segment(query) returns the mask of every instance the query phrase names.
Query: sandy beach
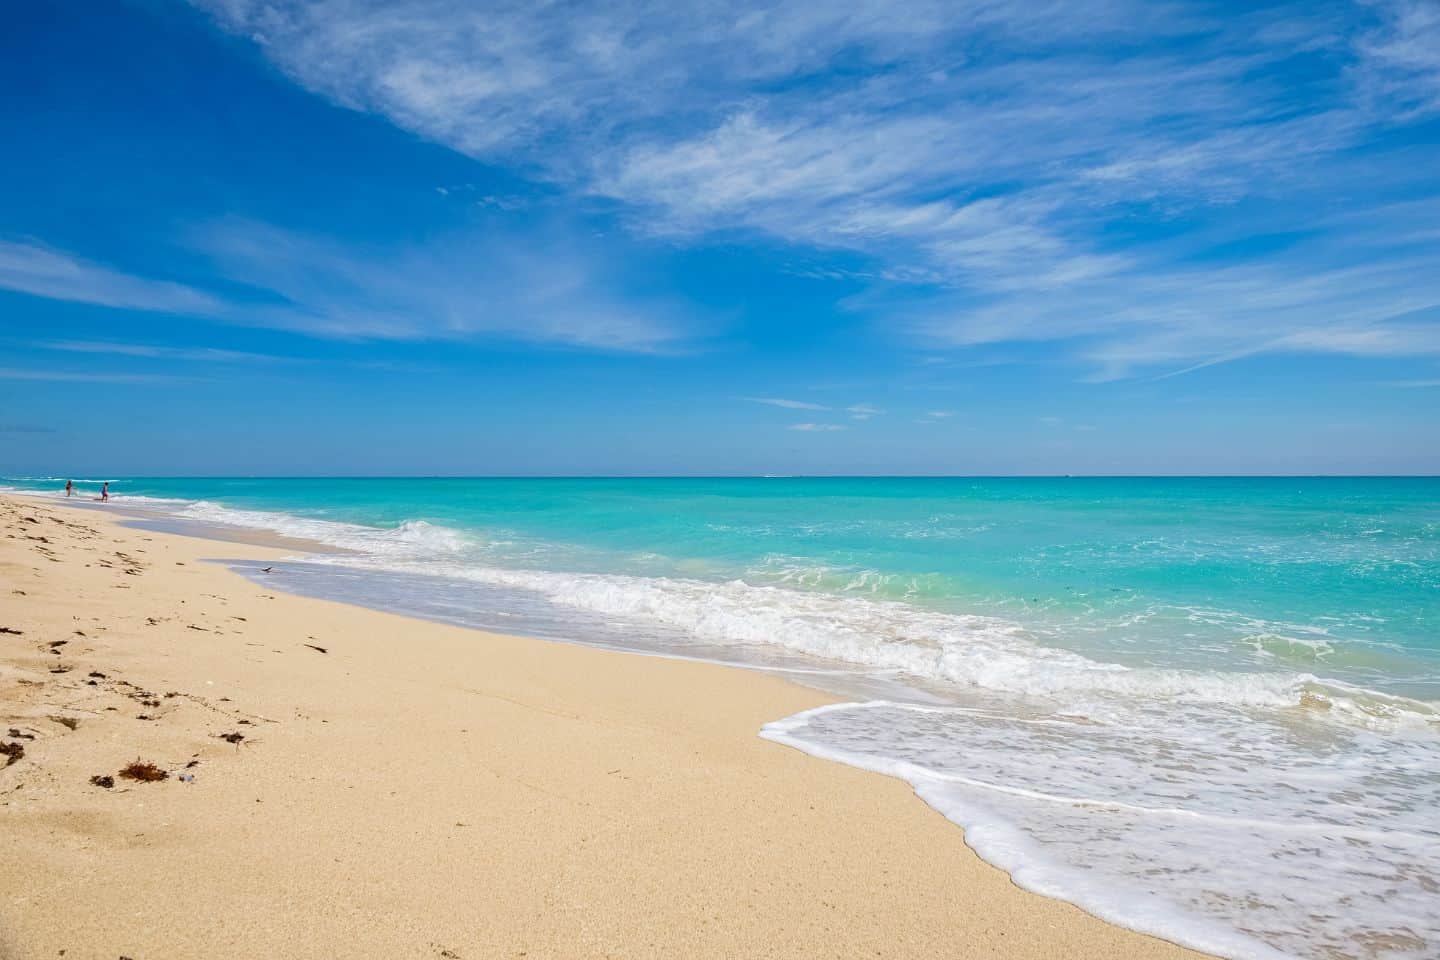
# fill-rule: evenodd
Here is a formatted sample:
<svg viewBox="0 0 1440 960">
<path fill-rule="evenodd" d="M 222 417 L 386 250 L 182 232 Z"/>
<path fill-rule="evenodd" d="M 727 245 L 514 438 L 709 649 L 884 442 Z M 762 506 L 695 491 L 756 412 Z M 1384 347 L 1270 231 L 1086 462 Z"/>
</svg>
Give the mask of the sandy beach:
<svg viewBox="0 0 1440 960">
<path fill-rule="evenodd" d="M 1070 905 L 1025 892 L 965 847 L 962 831 L 920 801 L 905 783 L 810 757 L 756 736 L 764 723 L 825 702 L 824 695 L 760 673 L 471 631 L 270 591 L 206 559 L 282 557 L 279 549 L 130 530 L 102 512 L 7 496 L 0 499 L 0 745 L 0 958 L 349 957 L 1178 957 L 1197 954 L 1099 921 Z M 121 776 L 135 762 L 157 768 L 154 783 Z"/>
</svg>

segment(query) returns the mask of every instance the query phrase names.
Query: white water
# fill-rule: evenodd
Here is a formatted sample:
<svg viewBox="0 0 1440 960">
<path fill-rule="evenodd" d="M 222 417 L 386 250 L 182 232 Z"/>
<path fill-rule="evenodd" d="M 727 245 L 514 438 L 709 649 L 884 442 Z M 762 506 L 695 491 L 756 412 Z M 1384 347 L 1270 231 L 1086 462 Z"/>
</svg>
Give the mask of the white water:
<svg viewBox="0 0 1440 960">
<path fill-rule="evenodd" d="M 1417 958 L 1440 956 L 1440 721 L 1431 705 L 1292 670 L 1242 673 L 1176 669 L 1131 669 L 1039 643 L 1020 624 L 1002 619 L 937 612 L 909 604 L 758 584 L 509 568 L 488 562 L 486 544 L 463 532 L 415 521 L 387 530 L 193 503 L 150 501 L 174 516 L 206 523 L 266 529 L 353 552 L 306 558 L 306 564 L 429 577 L 440 594 L 463 594 L 468 585 L 522 590 L 559 608 L 660 627 L 702 640 L 718 651 L 770 645 L 817 661 L 858 665 L 881 675 L 906 677 L 950 704 L 935 707 L 934 696 L 838 705 L 771 723 L 762 735 L 809 752 L 904 778 L 931 804 L 966 829 L 967 843 L 1030 889 L 1074 902 L 1107 919 L 1230 957 Z"/>
</svg>

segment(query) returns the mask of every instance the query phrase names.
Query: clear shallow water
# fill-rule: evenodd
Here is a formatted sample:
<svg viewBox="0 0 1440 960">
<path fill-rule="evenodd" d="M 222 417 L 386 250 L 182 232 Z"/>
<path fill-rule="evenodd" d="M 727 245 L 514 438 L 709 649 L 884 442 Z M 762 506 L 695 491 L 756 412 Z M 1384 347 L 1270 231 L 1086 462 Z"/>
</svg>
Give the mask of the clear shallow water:
<svg viewBox="0 0 1440 960">
<path fill-rule="evenodd" d="M 116 499 L 186 521 L 274 530 L 348 550 L 286 565 L 279 585 L 492 628 L 795 670 L 858 701 L 774 722 L 762 734 L 811 752 L 905 777 L 929 803 L 966 827 L 968 842 L 1025 886 L 1074 901 L 1104 917 L 1228 956 L 1429 957 L 1440 955 L 1440 534 L 1440 480 L 1424 479 L 165 480 L 121 480 L 111 487 Z M 6 481 L 10 487 L 55 489 L 54 481 Z"/>
</svg>

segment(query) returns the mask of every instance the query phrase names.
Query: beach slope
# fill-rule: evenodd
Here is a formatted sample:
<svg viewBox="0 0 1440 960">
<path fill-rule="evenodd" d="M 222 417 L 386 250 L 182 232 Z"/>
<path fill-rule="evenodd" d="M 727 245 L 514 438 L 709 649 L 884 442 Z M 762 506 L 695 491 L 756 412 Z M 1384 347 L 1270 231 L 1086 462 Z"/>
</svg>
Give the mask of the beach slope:
<svg viewBox="0 0 1440 960">
<path fill-rule="evenodd" d="M 466 630 L 280 593 L 205 559 L 277 557 L 279 550 L 127 529 L 99 511 L 0 496 L 0 833 L 0 957 L 463 957 L 850 957 L 1177 958 L 1196 954 L 1101 922 L 1071 906 L 1022 891 L 965 847 L 961 831 L 918 800 L 905 783 L 812 758 L 756 736 L 764 723 L 825 702 L 824 695 L 757 673 Z M 155 782 L 124 778 L 122 769 L 153 764 Z"/>
</svg>

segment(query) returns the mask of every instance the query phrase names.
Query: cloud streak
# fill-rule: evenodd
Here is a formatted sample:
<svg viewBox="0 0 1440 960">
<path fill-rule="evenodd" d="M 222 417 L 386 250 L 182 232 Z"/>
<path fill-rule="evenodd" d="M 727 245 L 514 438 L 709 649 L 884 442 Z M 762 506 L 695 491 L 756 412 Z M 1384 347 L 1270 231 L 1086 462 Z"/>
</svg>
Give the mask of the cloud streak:
<svg viewBox="0 0 1440 960">
<path fill-rule="evenodd" d="M 253 221 L 231 219 L 193 229 L 185 240 L 190 251 L 208 258 L 233 290 L 226 298 L 179 284 L 132 275 L 35 242 L 0 242 L 0 288 L 40 297 L 117 308 L 189 316 L 228 324 L 277 328 L 315 337 L 356 340 L 503 340 L 599 351 L 662 353 L 688 351 L 706 323 L 695 311 L 669 298 L 628 287 L 626 270 L 598 247 L 560 231 L 476 231 L 438 238 L 424 245 L 366 249 L 327 237 L 304 234 Z M 45 349 L 203 362 L 279 362 L 282 358 L 245 352 L 82 341 L 49 341 Z"/>
<path fill-rule="evenodd" d="M 191 241 L 230 280 L 263 291 L 268 299 L 234 313 L 233 321 L 276 327 L 319 337 L 370 340 L 468 340 L 489 338 L 560 347 L 657 354 L 684 350 L 696 332 L 695 313 L 670 300 L 624 289 L 622 265 L 611 263 L 600 250 L 564 234 L 469 233 L 440 238 L 419 247 L 379 247 L 371 249 L 250 221 L 230 220 L 196 231 Z"/>
<path fill-rule="evenodd" d="M 183 378 L 165 375 L 74 371 L 0 367 L 0 380 L 89 383 L 106 384 L 138 384 L 174 382 Z"/>
<path fill-rule="evenodd" d="M 750 398 L 753 402 L 785 409 L 795 410 L 824 411 L 831 408 L 817 403 L 781 398 Z"/>
<path fill-rule="evenodd" d="M 222 302 L 204 292 L 180 284 L 143 278 L 30 241 L 0 241 L 0 288 L 44 298 L 135 310 L 194 315 L 214 315 L 223 309 Z"/>
<path fill-rule="evenodd" d="M 50 340 L 31 342 L 31 346 L 46 350 L 72 353 L 119 356 L 164 360 L 209 363 L 290 363 L 299 362 L 298 358 L 210 347 L 186 348 L 149 344 L 106 341 Z"/>
</svg>

